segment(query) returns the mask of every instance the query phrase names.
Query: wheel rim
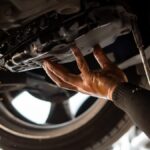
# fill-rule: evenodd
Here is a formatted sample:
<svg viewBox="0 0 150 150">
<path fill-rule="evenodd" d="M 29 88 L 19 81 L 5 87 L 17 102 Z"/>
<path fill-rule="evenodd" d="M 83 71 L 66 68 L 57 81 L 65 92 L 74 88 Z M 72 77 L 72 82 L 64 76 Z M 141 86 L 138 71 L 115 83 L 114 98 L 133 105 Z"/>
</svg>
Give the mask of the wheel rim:
<svg viewBox="0 0 150 150">
<path fill-rule="evenodd" d="M 1 129 L 14 135 L 26 138 L 39 139 L 47 139 L 59 137 L 70 133 L 74 131 L 83 126 L 96 116 L 97 113 L 104 107 L 107 102 L 103 100 L 97 100 L 87 111 L 75 118 L 73 116 L 70 121 L 70 118 L 63 123 L 58 123 L 54 125 L 50 124 L 40 125 L 33 124 L 30 122 L 28 122 L 17 117 L 8 109 L 3 101 L 1 101 L 0 106 L 1 121 Z M 69 101 L 65 101 L 66 104 Z"/>
</svg>

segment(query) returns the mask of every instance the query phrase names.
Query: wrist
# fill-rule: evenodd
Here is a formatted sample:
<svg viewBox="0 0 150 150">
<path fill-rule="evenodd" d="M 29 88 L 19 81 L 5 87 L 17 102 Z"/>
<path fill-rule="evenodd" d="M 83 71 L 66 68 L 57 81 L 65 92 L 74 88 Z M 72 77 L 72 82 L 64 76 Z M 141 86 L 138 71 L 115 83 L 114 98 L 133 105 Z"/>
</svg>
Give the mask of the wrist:
<svg viewBox="0 0 150 150">
<path fill-rule="evenodd" d="M 120 84 L 121 83 L 118 83 L 114 84 L 110 89 L 109 87 L 108 94 L 108 99 L 111 101 L 113 101 L 113 94 L 115 90 Z"/>
</svg>

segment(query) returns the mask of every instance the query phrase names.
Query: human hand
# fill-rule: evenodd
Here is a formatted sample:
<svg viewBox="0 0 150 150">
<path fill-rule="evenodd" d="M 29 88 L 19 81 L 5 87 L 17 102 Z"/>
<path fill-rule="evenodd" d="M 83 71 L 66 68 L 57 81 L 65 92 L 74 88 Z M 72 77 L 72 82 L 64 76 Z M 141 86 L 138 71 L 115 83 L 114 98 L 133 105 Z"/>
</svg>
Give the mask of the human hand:
<svg viewBox="0 0 150 150">
<path fill-rule="evenodd" d="M 79 69 L 81 73 L 78 75 L 72 74 L 65 68 L 62 65 L 54 63 L 49 60 L 45 60 L 43 63 L 43 67 L 49 77 L 60 87 L 84 93 L 89 95 L 94 96 L 101 98 L 112 100 L 112 95 L 114 90 L 117 86 L 119 84 L 122 82 L 127 82 L 127 78 L 125 74 L 115 65 L 108 59 L 98 44 L 94 48 L 94 52 L 93 52 L 95 57 L 102 69 L 103 70 L 95 71 L 91 71 L 88 66 L 82 54 L 78 48 L 76 47 L 72 47 L 72 51 L 76 59 L 77 64 Z"/>
</svg>

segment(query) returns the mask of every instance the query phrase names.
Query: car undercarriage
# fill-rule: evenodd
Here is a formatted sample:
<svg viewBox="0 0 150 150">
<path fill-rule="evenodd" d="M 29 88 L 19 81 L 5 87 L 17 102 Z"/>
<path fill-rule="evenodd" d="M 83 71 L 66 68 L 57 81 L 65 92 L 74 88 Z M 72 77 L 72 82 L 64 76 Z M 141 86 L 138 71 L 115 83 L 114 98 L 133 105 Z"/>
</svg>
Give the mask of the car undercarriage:
<svg viewBox="0 0 150 150">
<path fill-rule="evenodd" d="M 71 145 L 73 150 L 95 150 L 98 148 L 106 148 L 122 135 L 132 124 L 130 120 L 124 113 L 108 102 L 91 97 L 88 97 L 86 102 L 82 105 L 76 115 L 72 117 L 70 112 L 68 116 L 68 99 L 77 93 L 68 90 L 64 90 L 57 86 L 47 77 L 42 68 L 43 60 L 47 59 L 62 64 L 71 72 L 77 74 L 79 73 L 74 57 L 70 49 L 72 45 L 76 45 L 80 49 L 91 69 L 95 70 L 100 69 L 94 59 L 92 54 L 94 45 L 98 44 L 102 47 L 109 58 L 122 69 L 124 70 L 130 82 L 137 84 L 145 88 L 149 89 L 150 77 L 150 73 L 148 60 L 150 57 L 150 37 L 149 24 L 150 26 L 148 3 L 139 1 L 136 2 L 125 0 L 38 0 L 26 1 L 16 0 L 2 0 L 0 3 L 0 72 L 1 79 L 0 90 L 1 99 L 0 100 L 0 116 L 0 134 L 1 138 L 0 143 L 4 149 L 21 150 L 25 149 L 34 150 L 34 149 L 45 150 L 49 149 L 56 150 L 61 149 L 69 150 Z M 13 99 L 23 91 L 27 91 L 35 97 L 52 103 L 53 109 L 50 110 L 47 122 L 43 125 L 38 125 L 22 115 L 12 106 Z M 98 131 L 99 127 L 105 131 L 100 131 L 99 135 L 95 135 Z M 109 120 L 110 113 L 115 118 Z M 7 137 L 11 139 L 7 144 Z M 104 115 L 104 112 L 108 112 L 108 115 Z M 90 139 L 91 134 L 94 134 L 91 140 Z M 63 142 L 67 139 L 68 143 Z M 74 140 L 70 140 L 74 136 Z M 81 137 L 78 136 L 82 133 Z"/>
</svg>

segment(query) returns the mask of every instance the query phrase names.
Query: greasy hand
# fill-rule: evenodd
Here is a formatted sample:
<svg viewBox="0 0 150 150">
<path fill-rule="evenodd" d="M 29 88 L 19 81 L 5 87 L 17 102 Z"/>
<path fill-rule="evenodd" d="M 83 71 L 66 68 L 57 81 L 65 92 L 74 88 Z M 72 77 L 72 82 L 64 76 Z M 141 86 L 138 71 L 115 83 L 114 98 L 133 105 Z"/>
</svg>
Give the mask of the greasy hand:
<svg viewBox="0 0 150 150">
<path fill-rule="evenodd" d="M 77 64 L 79 69 L 81 73 L 79 75 L 75 75 L 68 72 L 65 68 L 60 65 L 55 63 L 48 60 L 44 60 L 43 67 L 46 72 L 51 79 L 60 87 L 72 90 L 81 92 L 89 95 L 112 100 L 112 94 L 117 85 L 122 82 L 126 82 L 128 80 L 127 79 L 124 73 L 108 59 L 102 50 L 99 46 L 100 45 L 96 45 L 94 48 L 94 52 L 93 52 L 95 57 L 102 69 L 103 70 L 95 71 L 91 71 L 88 66 L 82 54 L 78 48 L 74 47 L 73 46 L 72 51 L 76 59 Z"/>
</svg>

